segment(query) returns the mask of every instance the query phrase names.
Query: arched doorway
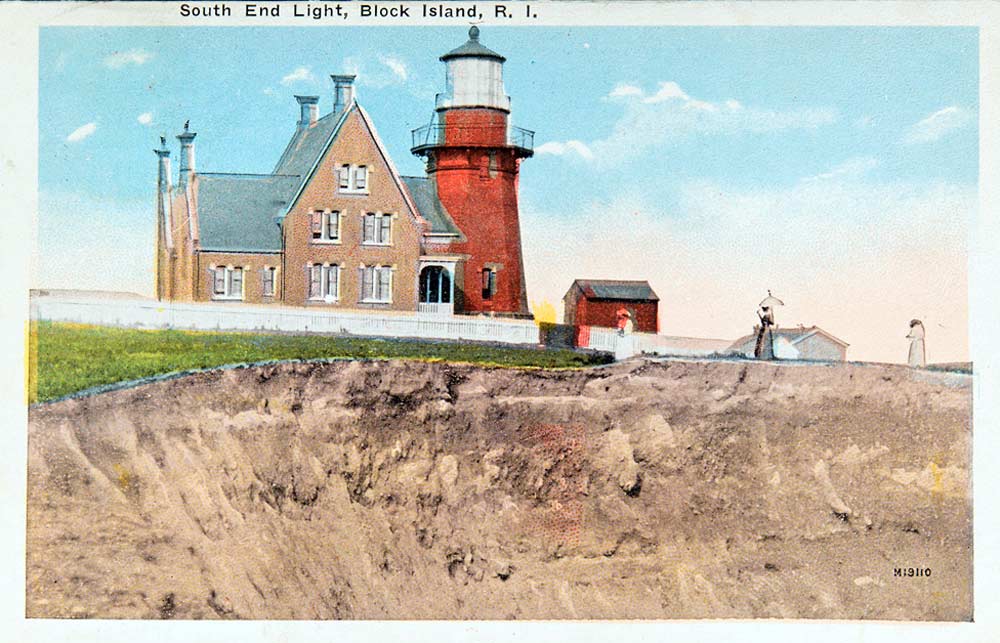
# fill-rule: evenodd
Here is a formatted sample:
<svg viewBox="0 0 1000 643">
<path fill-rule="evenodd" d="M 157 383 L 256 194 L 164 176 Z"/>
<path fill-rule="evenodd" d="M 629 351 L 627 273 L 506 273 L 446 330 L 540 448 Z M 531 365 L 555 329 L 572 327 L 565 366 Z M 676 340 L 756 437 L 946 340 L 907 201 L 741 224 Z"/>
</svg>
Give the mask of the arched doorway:
<svg viewBox="0 0 1000 643">
<path fill-rule="evenodd" d="M 452 303 L 453 298 L 452 279 L 451 274 L 446 267 L 439 265 L 427 265 L 422 268 L 419 277 L 419 311 L 428 313 L 451 314 L 453 310 Z"/>
</svg>

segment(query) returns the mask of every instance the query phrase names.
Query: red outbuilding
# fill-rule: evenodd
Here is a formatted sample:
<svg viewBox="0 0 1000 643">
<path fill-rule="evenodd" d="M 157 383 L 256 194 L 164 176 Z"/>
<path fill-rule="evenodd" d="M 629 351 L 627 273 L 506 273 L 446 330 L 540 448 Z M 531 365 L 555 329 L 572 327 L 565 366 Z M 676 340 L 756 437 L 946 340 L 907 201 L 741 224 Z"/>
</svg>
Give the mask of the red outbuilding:
<svg viewBox="0 0 1000 643">
<path fill-rule="evenodd" d="M 632 322 L 634 331 L 639 332 L 657 333 L 659 329 L 658 304 L 659 298 L 646 281 L 602 280 L 583 280 L 577 279 L 572 285 L 563 299 L 565 307 L 564 324 L 576 326 L 593 326 L 613 328 L 620 328 L 623 308 L 627 312 Z"/>
</svg>

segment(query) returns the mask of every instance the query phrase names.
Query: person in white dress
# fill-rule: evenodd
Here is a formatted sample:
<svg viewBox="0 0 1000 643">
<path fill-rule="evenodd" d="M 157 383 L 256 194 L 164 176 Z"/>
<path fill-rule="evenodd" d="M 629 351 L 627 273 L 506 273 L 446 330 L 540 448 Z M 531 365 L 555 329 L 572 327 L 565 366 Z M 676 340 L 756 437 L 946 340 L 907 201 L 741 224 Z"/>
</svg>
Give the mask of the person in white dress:
<svg viewBox="0 0 1000 643">
<path fill-rule="evenodd" d="M 626 359 L 637 354 L 636 338 L 633 334 L 634 328 L 634 323 L 630 311 L 624 311 L 624 315 L 619 318 L 619 334 L 616 344 L 616 360 Z"/>
<path fill-rule="evenodd" d="M 913 319 L 910 323 L 910 328 L 907 337 L 910 341 L 908 360 L 909 367 L 921 368 L 926 366 L 925 330 L 921 321 L 917 319 Z"/>
</svg>

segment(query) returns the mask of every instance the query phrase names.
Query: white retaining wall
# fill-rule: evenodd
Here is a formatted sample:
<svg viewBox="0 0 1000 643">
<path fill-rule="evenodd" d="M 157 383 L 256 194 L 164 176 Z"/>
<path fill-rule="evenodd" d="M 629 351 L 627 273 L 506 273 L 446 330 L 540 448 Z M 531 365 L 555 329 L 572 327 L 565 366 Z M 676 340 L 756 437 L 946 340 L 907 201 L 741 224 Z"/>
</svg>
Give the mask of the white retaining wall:
<svg viewBox="0 0 1000 643">
<path fill-rule="evenodd" d="M 372 311 L 336 311 L 302 308 L 232 304 L 161 302 L 149 300 L 67 298 L 42 296 L 31 298 L 31 319 L 151 329 L 231 330 L 246 331 L 276 331 L 306 333 L 334 333 L 361 336 L 466 340 L 535 345 L 540 343 L 540 330 L 533 321 L 480 317 Z"/>
<path fill-rule="evenodd" d="M 614 353 L 619 359 L 638 354 L 651 354 L 687 357 L 703 357 L 727 352 L 732 341 L 723 340 L 668 336 L 649 333 L 633 333 L 620 336 L 617 330 L 599 327 L 591 327 L 589 331 L 589 342 L 586 348 Z"/>
</svg>

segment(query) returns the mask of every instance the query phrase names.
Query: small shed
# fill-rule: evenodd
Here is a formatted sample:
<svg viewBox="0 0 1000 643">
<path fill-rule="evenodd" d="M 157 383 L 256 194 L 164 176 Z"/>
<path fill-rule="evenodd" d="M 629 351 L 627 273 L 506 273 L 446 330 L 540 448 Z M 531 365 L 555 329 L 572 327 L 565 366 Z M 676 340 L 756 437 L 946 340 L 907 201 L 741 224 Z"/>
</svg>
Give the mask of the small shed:
<svg viewBox="0 0 1000 643">
<path fill-rule="evenodd" d="M 616 327 L 618 311 L 623 308 L 629 312 L 636 332 L 658 333 L 659 329 L 658 307 L 659 299 L 647 281 L 603 280 L 589 280 L 579 279 L 574 281 L 563 299 L 565 307 L 564 324 L 578 326 Z"/>
<path fill-rule="evenodd" d="M 793 359 L 835 361 L 845 361 L 849 344 L 816 326 L 799 326 L 787 328 L 776 328 L 772 331 L 774 344 L 774 355 L 779 359 Z M 753 358 L 756 339 L 756 331 L 735 341 L 729 348 L 729 352 Z"/>
</svg>

